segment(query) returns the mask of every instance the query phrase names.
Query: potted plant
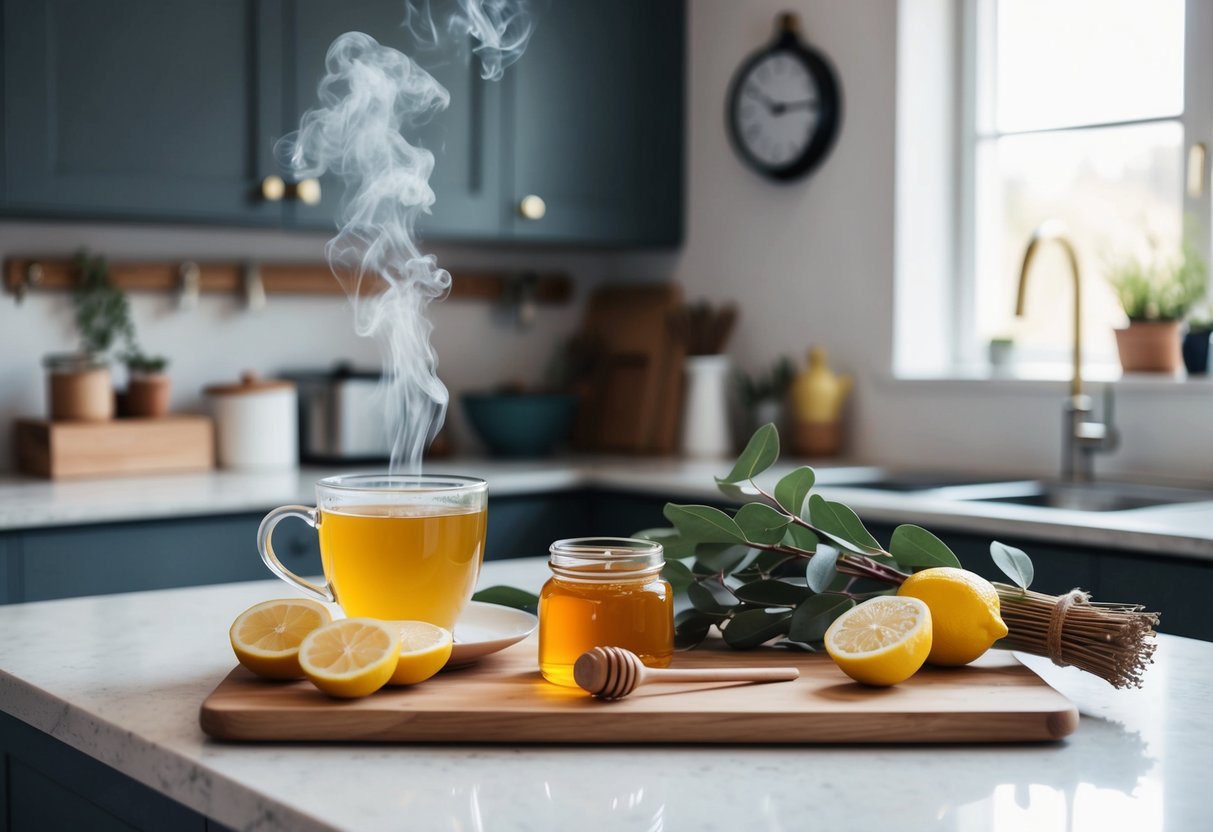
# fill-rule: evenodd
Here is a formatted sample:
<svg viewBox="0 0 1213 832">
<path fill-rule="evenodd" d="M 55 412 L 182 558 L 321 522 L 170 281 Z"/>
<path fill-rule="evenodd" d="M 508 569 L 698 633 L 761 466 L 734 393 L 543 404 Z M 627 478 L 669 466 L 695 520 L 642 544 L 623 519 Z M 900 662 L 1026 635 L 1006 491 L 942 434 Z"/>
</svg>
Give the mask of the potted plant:
<svg viewBox="0 0 1213 832">
<path fill-rule="evenodd" d="M 1206 375 L 1209 370 L 1210 341 L 1213 336 L 1213 306 L 1204 305 L 1189 315 L 1187 329 L 1182 345 L 1182 353 L 1185 366 L 1189 375 Z"/>
<path fill-rule="evenodd" d="M 154 418 L 166 416 L 169 411 L 171 387 L 169 378 L 164 372 L 169 360 L 162 356 L 148 356 L 137 350 L 123 356 L 128 372 L 128 384 L 124 399 L 123 415 L 133 417 Z"/>
<path fill-rule="evenodd" d="M 1129 327 L 1115 330 L 1122 368 L 1126 372 L 1161 372 L 1174 373 L 1181 365 L 1180 340 L 1180 322 L 1188 311 L 1206 292 L 1207 265 L 1191 245 L 1185 244 L 1179 257 L 1165 261 L 1156 255 L 1147 260 L 1127 258 L 1111 266 L 1108 278 L 1129 320 Z"/>
<path fill-rule="evenodd" d="M 781 355 L 769 369 L 752 376 L 742 371 L 737 372 L 737 384 L 740 400 L 752 423 L 751 428 L 755 429 L 763 424 L 772 423 L 778 426 L 782 425 L 787 394 L 795 374 L 794 364 L 789 357 Z"/>
<path fill-rule="evenodd" d="M 121 338 L 130 343 L 134 337 L 126 295 L 109 282 L 107 262 L 102 257 L 90 257 L 82 251 L 74 261 L 77 284 L 73 297 L 75 323 L 80 339 L 80 347 L 78 352 L 46 356 L 44 363 L 48 372 L 49 411 L 51 421 L 104 421 L 114 417 L 114 395 L 107 353 Z"/>
</svg>

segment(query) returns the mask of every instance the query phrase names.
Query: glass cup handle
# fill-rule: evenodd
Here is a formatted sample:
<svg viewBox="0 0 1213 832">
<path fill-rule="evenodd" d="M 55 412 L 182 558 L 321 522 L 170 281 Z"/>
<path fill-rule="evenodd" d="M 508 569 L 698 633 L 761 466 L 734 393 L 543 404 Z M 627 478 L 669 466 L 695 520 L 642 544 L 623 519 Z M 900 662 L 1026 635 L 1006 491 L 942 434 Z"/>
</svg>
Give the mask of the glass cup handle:
<svg viewBox="0 0 1213 832">
<path fill-rule="evenodd" d="M 281 563 L 274 551 L 271 540 L 272 532 L 279 522 L 289 517 L 295 517 L 305 521 L 315 529 L 317 522 L 317 509 L 300 505 L 290 505 L 272 509 L 260 523 L 257 538 L 258 548 L 262 559 L 271 572 L 283 580 L 298 587 L 306 594 L 322 602 L 335 603 L 336 599 L 328 586 L 318 586 L 294 574 Z"/>
</svg>

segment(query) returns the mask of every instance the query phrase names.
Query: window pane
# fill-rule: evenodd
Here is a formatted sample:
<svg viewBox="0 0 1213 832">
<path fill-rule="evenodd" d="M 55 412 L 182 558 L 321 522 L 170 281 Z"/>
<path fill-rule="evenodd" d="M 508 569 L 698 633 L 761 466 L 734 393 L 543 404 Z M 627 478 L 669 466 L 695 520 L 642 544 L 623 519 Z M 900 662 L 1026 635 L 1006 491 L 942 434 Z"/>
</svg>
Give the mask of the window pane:
<svg viewBox="0 0 1213 832">
<path fill-rule="evenodd" d="M 1108 263 L 1124 255 L 1150 256 L 1151 242 L 1167 255 L 1178 251 L 1182 233 L 1182 126 L 1177 121 L 1153 124 L 1023 135 L 984 140 L 977 147 L 976 333 L 980 345 L 997 336 L 1013 334 L 1025 361 L 1068 361 L 1072 335 L 1072 282 L 1062 250 L 1056 244 L 1040 250 L 1029 278 L 1026 314 L 1021 320 L 1014 317 L 1015 294 L 1024 250 L 1032 230 L 1044 220 L 1057 217 L 1069 227 L 1083 275 L 1084 361 L 1117 363 L 1113 330 L 1126 320 L 1105 278 Z"/>
<path fill-rule="evenodd" d="M 995 118 L 998 131 L 1024 130 L 1178 115 L 1183 109 L 1184 0 L 1001 0 L 997 5 Z"/>
</svg>

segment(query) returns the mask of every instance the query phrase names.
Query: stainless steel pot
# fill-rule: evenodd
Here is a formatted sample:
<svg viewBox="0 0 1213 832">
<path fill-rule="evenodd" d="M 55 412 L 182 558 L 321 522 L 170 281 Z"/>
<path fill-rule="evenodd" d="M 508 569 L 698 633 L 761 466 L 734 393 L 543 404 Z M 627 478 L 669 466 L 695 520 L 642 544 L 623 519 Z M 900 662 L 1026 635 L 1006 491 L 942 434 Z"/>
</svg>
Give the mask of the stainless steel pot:
<svg viewBox="0 0 1213 832">
<path fill-rule="evenodd" d="M 390 443 L 380 393 L 381 372 L 357 370 L 342 362 L 330 371 L 296 372 L 284 375 L 296 383 L 298 396 L 300 458 L 303 462 L 315 464 L 377 463 L 386 462 L 390 455 Z"/>
</svg>

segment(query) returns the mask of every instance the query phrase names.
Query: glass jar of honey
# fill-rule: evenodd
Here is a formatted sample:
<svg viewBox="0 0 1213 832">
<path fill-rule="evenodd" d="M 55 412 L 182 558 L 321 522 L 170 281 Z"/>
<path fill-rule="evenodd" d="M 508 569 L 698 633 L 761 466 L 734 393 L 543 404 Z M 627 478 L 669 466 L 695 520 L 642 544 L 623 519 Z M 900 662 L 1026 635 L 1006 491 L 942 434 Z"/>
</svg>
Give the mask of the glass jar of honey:
<svg viewBox="0 0 1213 832">
<path fill-rule="evenodd" d="M 662 545 L 650 541 L 624 538 L 578 538 L 557 541 L 551 545 L 549 566 L 553 574 L 541 590 L 539 604 L 539 664 L 543 677 L 554 684 L 576 687 L 572 666 L 582 653 L 596 646 L 615 646 L 629 649 L 649 667 L 665 667 L 670 664 L 674 648 L 673 589 L 660 575 L 664 564 Z"/>
</svg>

